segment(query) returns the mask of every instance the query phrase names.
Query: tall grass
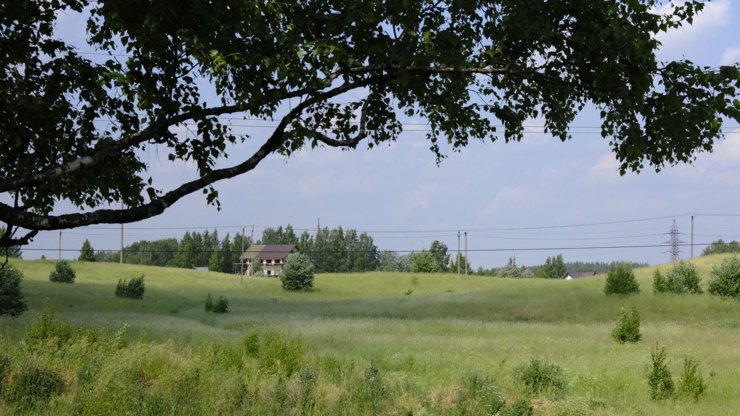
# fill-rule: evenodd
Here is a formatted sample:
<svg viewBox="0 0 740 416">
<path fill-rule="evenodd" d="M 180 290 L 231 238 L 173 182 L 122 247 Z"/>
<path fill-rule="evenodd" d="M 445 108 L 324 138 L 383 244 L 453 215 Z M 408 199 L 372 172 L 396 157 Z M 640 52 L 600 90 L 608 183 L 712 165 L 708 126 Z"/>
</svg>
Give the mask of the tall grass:
<svg viewBox="0 0 740 416">
<path fill-rule="evenodd" d="M 180 403 L 188 404 L 189 414 L 350 414 L 452 414 L 486 405 L 482 402 L 460 403 L 472 375 L 489 383 L 508 405 L 525 398 L 535 407 L 535 414 L 732 414 L 740 405 L 734 389 L 740 379 L 740 302 L 706 295 L 684 296 L 644 292 L 628 298 L 613 298 L 603 295 L 604 277 L 574 281 L 381 273 L 316 275 L 314 292 L 287 293 L 276 279 L 246 278 L 242 286 L 237 276 L 186 270 L 115 264 L 75 263 L 76 285 L 62 286 L 47 282 L 53 261 L 14 261 L 26 276 L 23 285 L 30 311 L 16 319 L 0 318 L 0 349 L 11 361 L 12 375 L 32 359 L 59 373 L 65 381 L 65 390 L 52 396 L 47 414 L 68 414 L 83 411 L 93 415 L 137 405 L 136 412 L 174 414 Z M 646 377 L 652 344 L 666 345 L 672 357 L 694 356 L 701 361 L 707 384 L 706 394 L 698 401 L 680 399 L 657 402 L 650 400 Z M 96 341 L 76 335 L 56 350 L 32 351 L 20 340 L 44 304 L 57 309 L 57 318 L 89 333 L 101 332 Z M 567 392 L 561 397 L 531 396 L 516 378 L 516 369 L 534 359 L 555 363 L 567 374 Z M 643 341 L 636 345 L 617 345 L 610 338 L 614 317 L 623 306 L 640 309 Z M 113 297 L 117 280 L 147 275 L 147 294 L 141 301 Z M 231 314 L 205 314 L 202 302 L 207 293 L 228 293 Z M 695 260 L 697 271 L 705 280 L 717 257 Z M 643 287 L 651 286 L 653 268 L 635 269 L 636 278 Z M 129 343 L 119 350 L 114 334 L 126 324 Z M 1 400 L 0 414 L 14 414 L 13 403 Z M 373 394 L 360 390 L 370 381 L 381 381 Z M 670 363 L 673 374 L 680 374 L 680 361 Z M 279 360 L 281 355 L 295 357 L 290 363 Z"/>
</svg>

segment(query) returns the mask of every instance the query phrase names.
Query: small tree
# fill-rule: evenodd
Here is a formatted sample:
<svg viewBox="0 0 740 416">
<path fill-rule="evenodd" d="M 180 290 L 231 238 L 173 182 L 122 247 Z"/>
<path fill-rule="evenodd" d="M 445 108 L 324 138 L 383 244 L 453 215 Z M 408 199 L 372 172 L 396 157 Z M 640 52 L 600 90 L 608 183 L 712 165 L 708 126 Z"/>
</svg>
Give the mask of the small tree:
<svg viewBox="0 0 740 416">
<path fill-rule="evenodd" d="M 303 290 L 310 290 L 313 286 L 314 270 L 314 266 L 310 259 L 307 255 L 300 253 L 293 253 L 287 257 L 284 268 L 280 276 L 283 289 L 292 291 Z"/>
<path fill-rule="evenodd" d="M 691 397 L 695 400 L 698 400 L 705 392 L 707 386 L 705 381 L 698 368 L 698 361 L 689 357 L 685 357 L 682 375 L 679 381 L 679 391 L 683 394 Z"/>
<path fill-rule="evenodd" d="M 651 353 L 651 370 L 648 377 L 648 384 L 650 388 L 651 398 L 655 400 L 659 400 L 667 398 L 673 395 L 675 389 L 672 377 L 666 361 L 666 352 L 664 347 L 660 347 L 656 344 Z"/>
<path fill-rule="evenodd" d="M 222 271 L 223 265 L 223 256 L 220 250 L 214 250 L 209 260 L 208 269 L 209 271 L 218 272 Z"/>
<path fill-rule="evenodd" d="M 27 310 L 27 306 L 20 289 L 20 285 L 23 278 L 23 273 L 9 264 L 5 264 L 0 270 L 0 315 L 9 315 L 15 317 Z"/>
<path fill-rule="evenodd" d="M 86 239 L 83 243 L 80 251 L 80 255 L 78 259 L 79 261 L 83 261 L 94 262 L 95 260 L 95 253 L 88 239 Z"/>
<path fill-rule="evenodd" d="M 693 264 L 685 261 L 680 261 L 673 266 L 666 275 L 666 287 L 669 292 L 680 294 L 688 293 L 693 294 L 699 294 L 703 292 L 700 286 L 700 278 Z"/>
<path fill-rule="evenodd" d="M 70 283 L 74 283 L 75 277 L 76 279 L 76 274 L 68 262 L 64 260 L 61 260 L 56 262 L 55 270 L 50 273 L 49 278 L 50 282 Z"/>
<path fill-rule="evenodd" d="M 412 253 L 411 258 L 411 271 L 415 273 L 438 273 L 443 271 L 437 258 L 432 252 L 426 250 L 421 252 L 416 253 Z"/>
<path fill-rule="evenodd" d="M 713 268 L 711 272 L 708 288 L 709 293 L 713 295 L 727 297 L 740 297 L 740 259 L 735 257 L 725 259 Z"/>
<path fill-rule="evenodd" d="M 630 294 L 639 292 L 639 285 L 630 266 L 626 264 L 620 263 L 613 266 L 609 272 L 606 280 L 605 291 L 606 295 L 615 294 Z"/>
<path fill-rule="evenodd" d="M 641 339 L 640 328 L 640 315 L 636 308 L 632 307 L 628 309 L 622 308 L 616 325 L 612 332 L 612 337 L 620 343 L 630 342 L 634 343 L 639 341 Z"/>
<path fill-rule="evenodd" d="M 567 272 L 567 268 L 565 265 L 562 255 L 558 254 L 557 256 L 547 258 L 544 265 L 542 266 L 541 271 L 543 277 L 548 278 L 562 278 Z"/>
<path fill-rule="evenodd" d="M 653 289 L 654 293 L 662 293 L 668 290 L 667 282 L 660 270 L 656 268 L 653 277 Z"/>
</svg>

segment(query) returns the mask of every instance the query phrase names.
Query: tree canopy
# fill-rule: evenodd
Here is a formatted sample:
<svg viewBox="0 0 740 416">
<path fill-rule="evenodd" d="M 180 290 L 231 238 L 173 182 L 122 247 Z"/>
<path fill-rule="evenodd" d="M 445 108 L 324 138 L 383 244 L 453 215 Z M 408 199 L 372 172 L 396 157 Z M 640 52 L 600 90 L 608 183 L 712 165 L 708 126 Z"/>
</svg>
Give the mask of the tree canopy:
<svg viewBox="0 0 740 416">
<path fill-rule="evenodd" d="M 0 220 L 8 225 L 0 246 L 24 245 L 40 230 L 55 230 L 100 223 L 128 223 L 158 215 L 186 195 L 203 190 L 208 203 L 219 204 L 215 182 L 249 172 L 270 154 L 288 155 L 307 147 L 371 148 L 400 138 L 404 117 L 421 117 L 429 123 L 428 144 L 437 158 L 465 147 L 470 140 L 517 141 L 524 137 L 524 123 L 534 117 L 543 120 L 545 130 L 562 141 L 570 138 L 568 126 L 586 105 L 595 107 L 601 116 L 601 135 L 609 141 L 624 172 L 691 161 L 699 151 L 710 151 L 721 136 L 723 119 L 740 120 L 740 102 L 737 98 L 740 64 L 705 69 L 688 61 L 658 62 L 656 34 L 690 22 L 704 4 L 698 0 L 663 6 L 663 1 L 576 0 L 565 2 L 533 2 L 521 0 L 408 0 L 267 2 L 247 0 L 188 0 L 172 1 L 124 0 L 25 0 L 0 3 L 0 141 L 4 150 L 0 162 Z M 196 165 L 199 178 L 165 189 L 149 168 L 147 150 L 155 149 L 174 163 L 185 161 Z M 86 44 L 74 44 L 55 33 L 58 16 L 76 12 L 88 15 Z M 278 124 L 264 137 L 239 136 L 230 125 L 232 119 L 272 119 Z M 254 153 L 227 160 L 232 145 L 245 141 L 255 142 Z M 60 213 L 59 202 L 70 203 L 75 209 Z"/>
</svg>

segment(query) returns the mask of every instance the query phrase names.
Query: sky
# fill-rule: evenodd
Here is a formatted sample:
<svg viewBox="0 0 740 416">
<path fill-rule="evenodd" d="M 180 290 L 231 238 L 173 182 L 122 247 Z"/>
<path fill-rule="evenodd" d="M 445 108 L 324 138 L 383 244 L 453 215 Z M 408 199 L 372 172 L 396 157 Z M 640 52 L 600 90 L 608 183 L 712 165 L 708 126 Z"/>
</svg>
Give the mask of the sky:
<svg viewBox="0 0 740 416">
<path fill-rule="evenodd" d="M 682 259 L 691 257 L 691 219 L 694 215 L 695 256 L 710 242 L 719 238 L 740 240 L 740 127 L 734 122 L 725 123 L 726 137 L 711 154 L 701 154 L 693 164 L 666 168 L 657 174 L 650 169 L 621 176 L 607 141 L 599 136 L 599 119 L 588 108 L 572 125 L 573 139 L 564 143 L 541 132 L 535 119 L 522 143 L 472 143 L 460 153 L 452 153 L 438 166 L 424 139 L 424 120 L 410 120 L 398 142 L 371 150 L 344 151 L 324 148 L 302 151 L 290 158 L 272 155 L 249 174 L 217 184 L 222 209 L 207 205 L 200 192 L 185 198 L 158 217 L 124 226 L 124 243 L 182 236 L 186 230 L 217 230 L 220 236 L 253 229 L 257 238 L 265 227 L 291 224 L 297 231 L 339 226 L 370 232 L 380 250 L 419 251 L 439 239 L 455 252 L 460 231 L 463 248 L 466 234 L 469 258 L 473 268 L 501 267 L 513 256 L 519 265 L 539 265 L 549 256 L 562 254 L 566 261 L 632 261 L 656 264 L 670 261 L 667 243 L 674 219 L 680 233 Z M 740 0 L 720 0 L 709 3 L 693 24 L 662 35 L 659 60 L 688 59 L 702 65 L 715 66 L 740 62 Z M 61 258 L 75 259 L 86 237 L 96 250 L 117 250 L 120 246 L 120 225 L 98 225 L 61 232 Z M 152 149 L 144 157 L 154 175 L 160 182 L 171 185 L 194 178 L 193 166 L 168 164 L 165 156 Z M 23 248 L 23 258 L 59 257 L 60 232 L 41 232 L 30 245 Z M 62 16 L 57 29 L 68 42 L 81 38 L 79 16 Z M 246 122 L 234 128 L 257 139 L 268 136 L 270 129 L 258 126 L 272 123 Z M 231 149 L 232 162 L 245 155 L 251 143 Z"/>
</svg>

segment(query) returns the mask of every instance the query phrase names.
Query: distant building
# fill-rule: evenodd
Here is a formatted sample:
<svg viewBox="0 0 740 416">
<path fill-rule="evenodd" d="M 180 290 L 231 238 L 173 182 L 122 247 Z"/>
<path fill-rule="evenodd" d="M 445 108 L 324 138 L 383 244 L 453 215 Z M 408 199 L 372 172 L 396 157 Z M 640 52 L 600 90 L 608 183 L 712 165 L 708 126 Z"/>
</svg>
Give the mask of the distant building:
<svg viewBox="0 0 740 416">
<path fill-rule="evenodd" d="M 255 270 L 255 265 L 259 264 L 263 273 L 267 276 L 275 277 L 279 276 L 283 269 L 287 255 L 298 252 L 296 245 L 252 245 L 240 256 L 240 260 L 243 266 L 244 273 L 248 275 L 253 275 Z"/>
<path fill-rule="evenodd" d="M 561 278 L 565 280 L 570 280 L 583 278 L 596 276 L 598 274 L 595 272 L 571 272 L 569 271 Z"/>
</svg>

